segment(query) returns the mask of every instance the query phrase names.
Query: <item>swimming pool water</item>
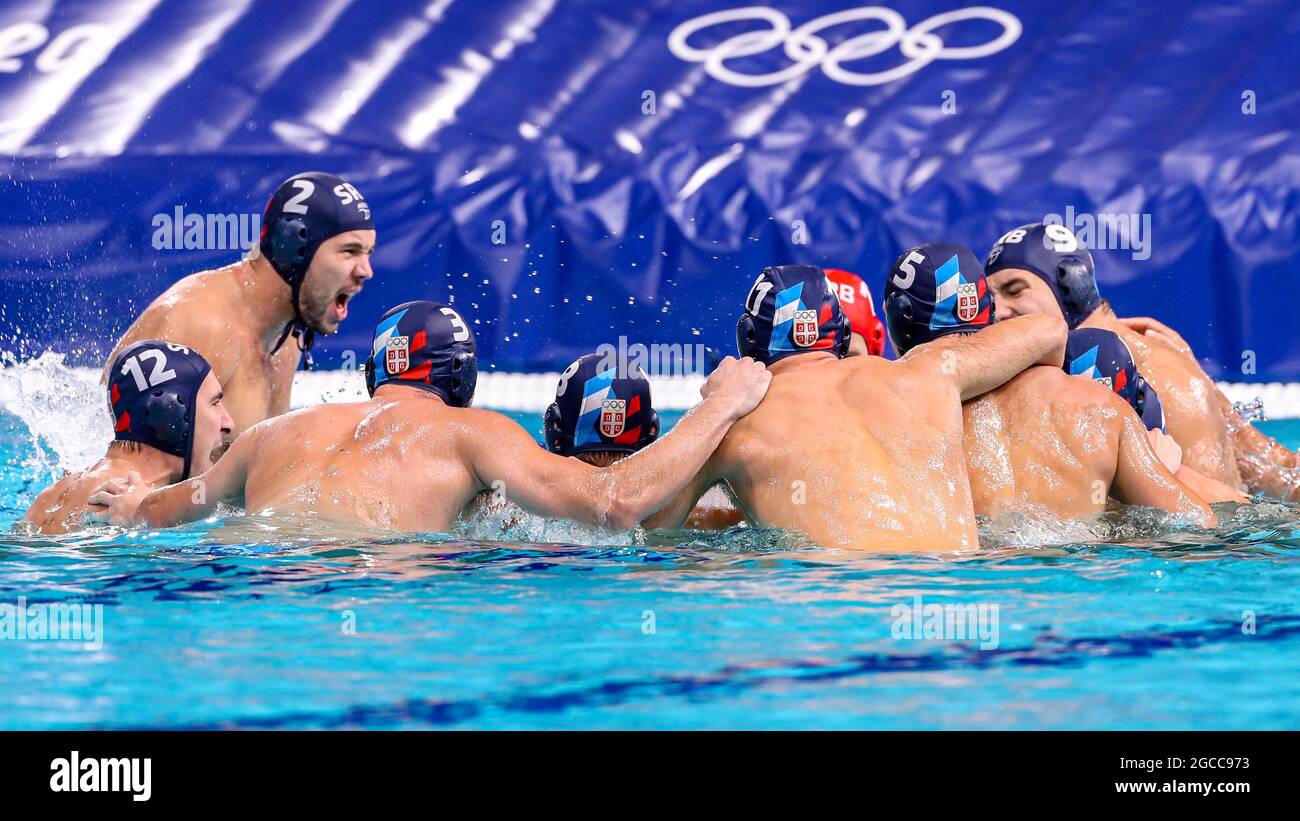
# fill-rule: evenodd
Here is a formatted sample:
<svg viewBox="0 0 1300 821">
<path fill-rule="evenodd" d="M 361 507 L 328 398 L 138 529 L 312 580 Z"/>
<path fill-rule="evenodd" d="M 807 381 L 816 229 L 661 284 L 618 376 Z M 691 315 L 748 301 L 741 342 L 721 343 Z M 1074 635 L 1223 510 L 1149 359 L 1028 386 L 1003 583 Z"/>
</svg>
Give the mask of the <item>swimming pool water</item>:
<svg viewBox="0 0 1300 821">
<path fill-rule="evenodd" d="M 1176 533 L 1142 513 L 1106 518 L 1088 528 L 1024 524 L 990 529 L 987 549 L 962 559 L 909 556 L 846 556 L 804 546 L 787 534 L 756 530 L 660 537 L 596 534 L 558 522 L 528 531 L 587 544 L 531 545 L 482 539 L 491 522 L 458 536 L 411 537 L 321 530 L 319 525 L 234 516 L 219 522 L 153 534 L 98 532 L 60 540 L 0 533 L 0 604 L 70 602 L 104 605 L 104 642 L 97 650 L 66 642 L 0 639 L 0 728 L 989 728 L 1300 728 L 1300 516 L 1294 507 L 1265 502 L 1236 512 L 1215 532 Z M 981 640 L 897 638 L 896 608 L 917 603 L 971 605 L 997 615 L 997 648 L 981 649 Z M 0 412 L 0 527 L 7 531 L 39 489 L 30 437 L 19 420 Z M 1300 445 L 1300 421 L 1264 425 L 1291 446 Z M 1044 547 L 1011 545 L 1043 533 L 1074 543 Z M 1122 544 L 1092 544 L 1078 532 L 1108 535 Z M 516 416 L 532 431 L 538 420 Z"/>
</svg>

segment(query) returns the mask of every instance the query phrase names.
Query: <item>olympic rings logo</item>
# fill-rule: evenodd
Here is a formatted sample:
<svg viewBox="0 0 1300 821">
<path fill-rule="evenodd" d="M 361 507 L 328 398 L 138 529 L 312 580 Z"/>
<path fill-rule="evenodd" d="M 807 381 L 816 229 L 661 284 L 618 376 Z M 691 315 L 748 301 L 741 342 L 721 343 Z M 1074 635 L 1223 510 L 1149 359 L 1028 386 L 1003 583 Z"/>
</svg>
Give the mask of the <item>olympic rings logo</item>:
<svg viewBox="0 0 1300 821">
<path fill-rule="evenodd" d="M 864 86 L 881 85 L 911 75 L 937 59 L 970 60 L 986 57 L 1006 49 L 1020 37 L 1023 27 L 1016 15 L 984 5 L 937 14 L 909 29 L 903 17 L 894 10 L 876 5 L 823 15 L 792 29 L 788 16 L 765 6 L 751 6 L 706 14 L 679 24 L 669 35 L 667 45 L 672 54 L 685 61 L 702 63 L 709 76 L 730 85 L 753 88 L 776 85 L 804 74 L 819 65 L 829 78 L 845 85 Z M 981 45 L 949 48 L 934 30 L 945 25 L 978 18 L 1000 24 L 1004 30 L 998 37 Z M 737 34 L 708 49 L 695 48 L 686 42 L 692 35 L 711 26 L 743 20 L 763 20 L 772 28 Z M 795 65 L 765 74 L 744 74 L 726 67 L 725 61 L 765 53 L 779 44 Z M 893 69 L 871 73 L 853 72 L 841 64 L 877 55 L 896 45 L 909 61 Z M 818 33 L 837 24 L 874 19 L 884 24 L 885 29 L 854 36 L 832 47 Z"/>
</svg>

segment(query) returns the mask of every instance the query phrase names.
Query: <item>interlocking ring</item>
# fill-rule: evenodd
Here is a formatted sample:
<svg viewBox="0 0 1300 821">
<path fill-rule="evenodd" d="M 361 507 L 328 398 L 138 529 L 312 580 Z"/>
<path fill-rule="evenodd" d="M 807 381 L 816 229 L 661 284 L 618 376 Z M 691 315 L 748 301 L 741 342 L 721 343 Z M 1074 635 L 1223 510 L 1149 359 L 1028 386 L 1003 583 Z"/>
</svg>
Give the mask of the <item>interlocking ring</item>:
<svg viewBox="0 0 1300 821">
<path fill-rule="evenodd" d="M 880 85 L 909 76 L 937 59 L 966 60 L 983 58 L 1002 51 L 1016 41 L 1024 30 L 1017 16 L 993 7 L 978 6 L 937 14 L 909 28 L 900 13 L 886 7 L 870 6 L 827 14 L 792 29 L 790 19 L 780 11 L 762 6 L 752 6 L 709 13 L 679 24 L 668 36 L 668 49 L 681 60 L 702 63 L 709 76 L 733 86 L 756 88 L 780 84 L 820 66 L 829 78 L 845 85 L 864 86 Z M 1000 24 L 1004 31 L 996 38 L 982 45 L 949 48 L 934 30 L 945 25 L 979 18 Z M 701 30 L 724 23 L 751 20 L 765 21 L 771 28 L 737 34 L 707 49 L 692 47 L 686 40 Z M 794 65 L 764 74 L 745 74 L 726 67 L 725 61 L 765 53 L 780 44 Z M 895 45 L 909 61 L 895 68 L 871 73 L 854 72 L 843 67 L 842 63 L 879 55 Z M 818 33 L 835 25 L 871 19 L 883 23 L 885 29 L 857 35 L 831 47 Z"/>
</svg>

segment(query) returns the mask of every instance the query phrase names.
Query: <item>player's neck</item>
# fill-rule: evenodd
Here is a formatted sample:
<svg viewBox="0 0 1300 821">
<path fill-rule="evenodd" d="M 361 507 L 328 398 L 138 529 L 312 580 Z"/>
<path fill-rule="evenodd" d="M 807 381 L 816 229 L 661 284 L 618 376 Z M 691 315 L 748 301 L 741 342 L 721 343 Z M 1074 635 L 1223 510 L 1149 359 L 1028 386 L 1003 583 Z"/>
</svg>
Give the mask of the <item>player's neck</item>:
<svg viewBox="0 0 1300 821">
<path fill-rule="evenodd" d="M 165 453 L 153 447 L 145 446 L 140 450 L 135 452 L 120 451 L 111 447 L 104 458 L 113 464 L 114 470 L 124 477 L 131 471 L 137 472 L 145 483 L 155 488 L 178 482 L 183 478 L 184 462 L 181 457 Z"/>
<path fill-rule="evenodd" d="M 778 374 L 797 369 L 815 363 L 819 363 L 834 360 L 834 355 L 828 352 L 820 351 L 799 354 L 788 356 L 768 366 L 768 370 L 774 374 Z"/>
<path fill-rule="evenodd" d="M 441 397 L 432 391 L 426 390 L 415 386 L 389 382 L 377 387 L 372 397 L 372 401 L 379 400 L 389 401 L 398 400 L 419 400 L 423 399 L 435 401 L 439 406 L 446 404 Z"/>
<path fill-rule="evenodd" d="M 1104 329 L 1117 322 L 1118 318 L 1114 311 L 1108 303 L 1103 302 L 1082 322 L 1080 323 L 1080 327 L 1100 328 Z"/>
<path fill-rule="evenodd" d="M 278 342 L 286 324 L 294 318 L 295 312 L 292 303 L 292 290 L 265 258 L 259 256 L 254 259 L 246 259 L 240 262 L 237 274 L 240 280 L 241 291 L 245 296 L 244 314 L 251 319 L 258 336 L 266 345 L 268 350 Z"/>
</svg>

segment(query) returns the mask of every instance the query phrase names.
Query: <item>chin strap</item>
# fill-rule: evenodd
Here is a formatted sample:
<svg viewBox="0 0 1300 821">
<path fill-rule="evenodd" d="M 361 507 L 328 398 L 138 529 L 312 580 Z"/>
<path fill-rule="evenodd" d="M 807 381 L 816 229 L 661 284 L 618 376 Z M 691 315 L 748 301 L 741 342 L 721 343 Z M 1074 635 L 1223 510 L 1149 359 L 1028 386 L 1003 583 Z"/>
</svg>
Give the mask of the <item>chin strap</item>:
<svg viewBox="0 0 1300 821">
<path fill-rule="evenodd" d="M 300 361 L 300 366 L 309 371 L 314 368 L 314 361 L 310 351 L 315 341 L 315 331 L 306 324 L 302 317 L 299 303 L 301 282 L 297 282 L 291 285 L 292 293 L 291 297 L 295 311 L 295 316 L 285 326 L 276 344 L 271 351 L 271 355 L 276 354 L 291 333 L 294 337 L 299 350 L 304 355 Z"/>
<path fill-rule="evenodd" d="M 303 355 L 300 366 L 309 371 L 314 368 L 314 360 L 310 352 L 315 343 L 315 332 L 296 317 L 287 323 L 271 352 L 272 356 L 281 348 L 291 333 L 295 339 L 298 349 Z"/>
</svg>

